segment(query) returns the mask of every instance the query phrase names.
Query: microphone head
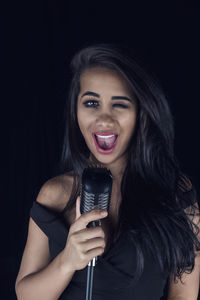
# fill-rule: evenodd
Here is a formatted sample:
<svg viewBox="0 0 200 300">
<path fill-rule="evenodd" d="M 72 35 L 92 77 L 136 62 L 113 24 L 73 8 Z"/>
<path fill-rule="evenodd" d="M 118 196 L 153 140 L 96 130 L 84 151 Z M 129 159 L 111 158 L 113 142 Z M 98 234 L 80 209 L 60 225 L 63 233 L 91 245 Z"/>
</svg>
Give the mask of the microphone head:
<svg viewBox="0 0 200 300">
<path fill-rule="evenodd" d="M 100 209 L 103 209 L 108 211 L 109 207 L 109 205 L 112 189 L 112 175 L 110 171 L 106 168 L 89 167 L 85 169 L 84 170 L 82 175 L 81 198 L 81 203 L 80 208 L 81 214 L 85 212 L 89 211 L 97 207 Z"/>
</svg>

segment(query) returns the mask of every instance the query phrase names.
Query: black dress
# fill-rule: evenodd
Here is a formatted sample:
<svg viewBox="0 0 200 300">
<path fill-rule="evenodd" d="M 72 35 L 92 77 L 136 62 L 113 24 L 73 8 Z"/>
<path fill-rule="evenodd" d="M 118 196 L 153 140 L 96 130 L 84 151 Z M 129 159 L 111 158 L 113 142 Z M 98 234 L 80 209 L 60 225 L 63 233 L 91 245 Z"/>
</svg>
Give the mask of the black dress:
<svg viewBox="0 0 200 300">
<path fill-rule="evenodd" d="M 128 299 L 139 300 L 156 300 L 165 299 L 165 297 L 162 298 L 164 291 L 166 292 L 169 274 L 161 272 L 158 262 L 154 260 L 153 256 L 147 253 L 145 255 L 144 270 L 138 282 L 134 285 L 131 283 L 133 279 L 136 266 L 136 256 L 135 249 L 129 238 L 129 229 L 120 234 L 117 240 L 103 257 L 98 257 L 96 265 L 94 268 L 93 289 L 93 300 L 124 300 Z M 30 211 L 30 215 L 35 222 L 46 235 L 49 240 L 49 244 L 51 259 L 54 259 L 61 251 L 65 246 L 69 229 L 64 221 L 60 218 L 56 218 L 56 213 L 48 209 L 37 202 L 34 202 Z M 69 284 L 62 294 L 59 299 L 68 300 L 84 300 L 86 292 L 87 270 L 87 266 L 83 269 L 75 272 Z"/>
</svg>

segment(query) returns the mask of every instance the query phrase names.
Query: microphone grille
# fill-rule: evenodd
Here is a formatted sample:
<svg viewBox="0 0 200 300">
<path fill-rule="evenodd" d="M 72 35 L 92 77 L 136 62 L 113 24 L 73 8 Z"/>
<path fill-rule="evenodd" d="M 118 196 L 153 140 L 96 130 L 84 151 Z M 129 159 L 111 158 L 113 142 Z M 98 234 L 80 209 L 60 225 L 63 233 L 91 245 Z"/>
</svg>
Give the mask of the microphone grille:
<svg viewBox="0 0 200 300">
<path fill-rule="evenodd" d="M 84 190 L 82 190 L 81 194 L 81 198 L 85 200 L 80 202 L 82 203 L 81 204 L 80 209 L 81 213 L 84 213 L 89 211 L 93 209 L 94 207 L 94 205 L 95 195 Z"/>
<path fill-rule="evenodd" d="M 108 210 L 109 202 L 110 194 L 108 193 L 103 193 L 99 195 L 98 198 L 98 205 L 100 209 Z"/>
</svg>

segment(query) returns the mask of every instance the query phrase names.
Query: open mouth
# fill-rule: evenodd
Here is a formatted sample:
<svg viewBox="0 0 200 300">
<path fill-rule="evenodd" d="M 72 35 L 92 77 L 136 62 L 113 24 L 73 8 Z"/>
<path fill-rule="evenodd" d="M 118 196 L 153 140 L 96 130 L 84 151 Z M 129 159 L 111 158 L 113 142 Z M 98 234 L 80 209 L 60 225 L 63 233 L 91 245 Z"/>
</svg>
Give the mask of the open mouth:
<svg viewBox="0 0 200 300">
<path fill-rule="evenodd" d="M 115 144 L 116 146 L 116 141 L 118 137 L 118 135 L 117 134 L 103 135 L 98 134 L 97 136 L 97 134 L 93 134 L 94 137 L 97 145 L 98 145 L 99 148 L 106 151 L 107 150 L 111 150 L 114 146 Z"/>
</svg>

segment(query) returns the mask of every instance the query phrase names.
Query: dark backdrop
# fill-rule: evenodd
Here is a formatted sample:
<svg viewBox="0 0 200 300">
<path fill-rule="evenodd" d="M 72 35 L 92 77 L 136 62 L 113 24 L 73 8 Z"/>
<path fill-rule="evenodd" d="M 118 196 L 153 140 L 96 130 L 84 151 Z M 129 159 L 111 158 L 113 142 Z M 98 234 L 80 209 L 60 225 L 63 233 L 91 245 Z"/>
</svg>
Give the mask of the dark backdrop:
<svg viewBox="0 0 200 300">
<path fill-rule="evenodd" d="M 158 4 L 151 2 L 141 2 L 130 1 L 130 3 L 120 2 L 111 4 L 93 1 L 87 3 L 74 1 L 73 4 L 66 1 L 41 1 L 39 2 L 9 3 L 3 12 L 3 20 L 1 40 L 3 51 L 2 59 L 3 71 L 2 98 L 3 115 L 5 120 L 2 126 L 3 132 L 1 143 L 3 152 L 2 158 L 1 221 L 1 254 L 0 259 L 1 273 L 1 292 L 5 299 L 16 299 L 14 291 L 14 285 L 26 240 L 29 215 L 30 208 L 44 182 L 54 176 L 61 150 L 61 143 L 64 125 L 62 120 L 65 100 L 65 93 L 69 83 L 69 63 L 72 56 L 79 48 L 90 42 L 111 42 L 124 43 L 129 46 L 146 67 L 158 77 L 168 97 L 175 120 L 176 140 L 176 153 L 184 172 L 190 176 L 199 193 L 198 165 L 199 161 L 198 135 L 199 117 L 199 50 L 198 41 L 199 33 L 198 8 L 194 4 L 182 3 L 176 6 L 163 1 Z"/>
</svg>

